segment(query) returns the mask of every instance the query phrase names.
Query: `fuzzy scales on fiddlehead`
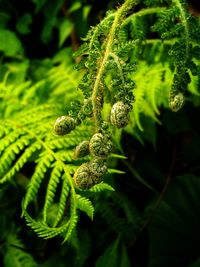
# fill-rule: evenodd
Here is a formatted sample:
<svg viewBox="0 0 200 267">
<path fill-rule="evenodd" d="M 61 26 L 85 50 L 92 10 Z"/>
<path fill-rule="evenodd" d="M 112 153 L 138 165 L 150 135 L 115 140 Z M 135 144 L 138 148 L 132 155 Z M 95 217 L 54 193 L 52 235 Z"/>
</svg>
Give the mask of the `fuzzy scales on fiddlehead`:
<svg viewBox="0 0 200 267">
<path fill-rule="evenodd" d="M 85 73 L 79 87 L 82 91 L 85 97 L 83 105 L 77 115 L 79 124 L 88 117 L 92 117 L 95 127 L 95 132 L 89 141 L 89 154 L 94 157 L 92 165 L 97 169 L 101 169 L 102 161 L 94 158 L 96 157 L 106 159 L 112 151 L 112 139 L 110 134 L 109 127 L 105 127 L 105 123 L 102 117 L 102 112 L 107 92 L 107 84 L 104 82 L 109 72 L 112 76 L 111 82 L 112 90 L 116 92 L 109 101 L 112 104 L 117 101 L 113 106 L 111 113 L 111 123 L 115 126 L 119 128 L 125 127 L 128 123 L 128 114 L 131 110 L 132 106 L 133 96 L 132 91 L 135 83 L 126 74 L 133 68 L 125 63 L 128 59 L 128 52 L 133 44 L 129 42 L 127 46 L 117 41 L 122 37 L 118 33 L 120 30 L 122 22 L 133 9 L 137 2 L 133 0 L 127 0 L 115 13 L 109 12 L 99 25 L 91 29 L 85 39 L 85 42 L 75 54 L 77 56 L 83 56 L 82 61 L 77 65 L 77 69 L 83 68 Z M 97 183 L 102 181 L 102 179 L 96 179 L 96 172 L 91 172 L 90 164 L 87 162 L 80 166 L 74 175 L 75 185 L 82 189 L 87 189 Z M 82 157 L 88 154 L 88 140 L 83 143 L 79 144 L 74 152 L 75 158 Z M 100 177 L 105 174 L 107 169 L 106 162 L 104 162 L 104 170 L 97 176 Z M 115 71 L 119 72 L 119 77 L 114 78 Z M 83 183 L 80 182 L 83 178 Z M 99 163 L 99 168 L 97 167 Z"/>
<path fill-rule="evenodd" d="M 105 18 L 96 27 L 92 27 L 84 39 L 84 43 L 74 55 L 83 57 L 81 62 L 77 64 L 76 69 L 84 69 L 84 76 L 78 87 L 82 90 L 85 100 L 77 115 L 76 120 L 79 123 L 90 117 L 95 127 L 95 131 L 92 137 L 84 143 L 77 146 L 75 155 L 79 156 L 79 150 L 81 157 L 89 154 L 93 157 L 97 157 L 107 159 L 112 149 L 112 137 L 110 134 L 110 130 L 113 126 L 117 128 L 123 128 L 129 124 L 131 110 L 142 106 L 141 98 L 145 98 L 143 90 L 139 88 L 139 82 L 135 90 L 134 73 L 136 70 L 136 66 L 141 58 L 141 51 L 145 45 L 144 40 L 151 39 L 151 32 L 157 32 L 160 38 L 167 41 L 171 39 L 167 52 L 169 53 L 165 64 L 169 61 L 174 71 L 174 76 L 171 82 L 172 86 L 169 90 L 169 106 L 172 111 L 177 111 L 182 108 L 185 102 L 185 93 L 187 85 L 190 81 L 189 70 L 188 64 L 193 68 L 193 74 L 196 66 L 193 61 L 192 46 L 189 33 L 191 25 L 188 21 L 190 17 L 186 10 L 187 8 L 184 2 L 178 0 L 166 1 L 166 6 L 159 3 L 160 2 L 127 0 L 116 12 L 108 12 Z M 102 114 L 105 102 L 111 104 L 110 116 L 104 118 Z M 141 6 L 148 5 L 134 14 L 133 9 L 140 2 Z M 108 124 L 107 129 L 102 128 L 106 119 Z M 155 22 L 149 26 L 150 19 L 154 18 Z M 158 112 L 154 99 L 153 108 Z M 77 180 L 77 172 L 73 178 Z M 142 129 L 140 123 L 138 122 L 139 128 Z M 83 165 L 85 169 L 87 165 Z"/>
</svg>

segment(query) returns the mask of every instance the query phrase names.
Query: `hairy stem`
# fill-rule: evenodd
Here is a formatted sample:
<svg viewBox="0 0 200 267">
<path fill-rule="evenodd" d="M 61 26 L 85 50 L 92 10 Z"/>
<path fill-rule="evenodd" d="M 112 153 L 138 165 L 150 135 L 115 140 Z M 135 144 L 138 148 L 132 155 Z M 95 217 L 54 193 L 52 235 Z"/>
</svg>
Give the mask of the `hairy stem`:
<svg viewBox="0 0 200 267">
<path fill-rule="evenodd" d="M 117 30 L 120 26 L 121 23 L 123 19 L 129 11 L 130 10 L 136 5 L 136 1 L 132 0 L 128 0 L 116 11 L 115 16 L 115 18 L 107 38 L 105 41 L 105 51 L 103 56 L 98 65 L 99 67 L 97 72 L 96 79 L 94 84 L 92 96 L 93 112 L 96 129 L 96 131 L 98 131 L 100 127 L 101 113 L 102 106 L 101 105 L 101 101 L 103 94 L 102 85 L 101 87 L 102 82 L 102 78 L 104 73 L 106 63 L 109 57 L 112 52 L 112 47 L 115 37 Z"/>
<path fill-rule="evenodd" d="M 131 15 L 126 19 L 125 20 L 122 25 L 122 27 L 123 27 L 129 23 L 136 17 L 141 17 L 147 15 L 149 15 L 161 12 L 162 11 L 167 9 L 164 7 L 154 7 L 152 8 L 143 9 Z"/>
<path fill-rule="evenodd" d="M 181 20 L 184 26 L 185 32 L 186 49 L 185 60 L 186 58 L 186 62 L 189 56 L 189 30 L 188 26 L 187 19 L 185 12 L 185 11 L 179 0 L 173 0 L 174 4 L 177 6 L 180 11 L 180 14 Z"/>
</svg>

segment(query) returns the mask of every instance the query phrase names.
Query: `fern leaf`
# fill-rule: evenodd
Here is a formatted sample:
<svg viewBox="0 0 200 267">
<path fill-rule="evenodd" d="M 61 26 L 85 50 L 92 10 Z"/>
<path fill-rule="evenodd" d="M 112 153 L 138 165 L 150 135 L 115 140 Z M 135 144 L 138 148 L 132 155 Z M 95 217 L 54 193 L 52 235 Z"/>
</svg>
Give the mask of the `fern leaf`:
<svg viewBox="0 0 200 267">
<path fill-rule="evenodd" d="M 67 231 L 66 231 L 63 243 L 67 241 L 70 237 L 72 233 L 72 232 L 75 228 L 75 227 L 77 224 L 78 220 L 78 216 L 76 214 L 70 218 L 69 225 Z"/>
<path fill-rule="evenodd" d="M 36 196 L 39 189 L 41 183 L 48 169 L 48 167 L 50 167 L 52 162 L 54 159 L 54 157 L 50 154 L 46 153 L 40 160 L 31 179 L 26 193 L 25 198 L 23 202 L 23 212 L 26 210 L 30 202 L 33 201 Z"/>
<path fill-rule="evenodd" d="M 51 173 L 50 179 L 48 184 L 46 194 L 44 207 L 43 214 L 43 222 L 45 223 L 47 218 L 47 214 L 48 210 L 52 204 L 55 196 L 57 187 L 59 182 L 62 175 L 63 168 L 60 165 L 60 164 L 56 162 L 54 167 Z"/>
<path fill-rule="evenodd" d="M 26 212 L 24 212 L 24 216 L 28 226 L 30 226 L 38 235 L 39 236 L 45 239 L 49 239 L 59 235 L 67 231 L 69 225 L 69 221 L 60 227 L 50 227 L 46 225 L 46 224 L 41 221 L 37 221 L 30 217 L 30 215 Z"/>
<path fill-rule="evenodd" d="M 142 132 L 143 130 L 143 128 L 141 124 L 139 115 L 142 111 L 142 107 L 144 95 L 144 90 L 145 89 L 137 87 L 139 88 L 135 88 L 134 92 L 135 100 L 134 104 L 133 113 L 134 119 L 138 127 Z"/>
<path fill-rule="evenodd" d="M 67 198 L 69 194 L 70 190 L 70 188 L 68 184 L 68 182 L 64 174 L 64 178 L 63 181 L 61 194 L 58 207 L 58 210 L 55 223 L 54 222 L 54 226 L 57 226 L 60 221 L 62 218 L 64 214 L 66 206 Z"/>
<path fill-rule="evenodd" d="M 21 135 L 22 135 L 21 129 L 19 129 L 15 131 L 12 131 L 8 133 L 1 139 L 0 148 L 0 154 L 11 144 L 15 142 L 19 137 Z"/>
<path fill-rule="evenodd" d="M 103 190 L 115 191 L 115 189 L 113 187 L 106 183 L 103 182 L 94 186 L 90 189 L 88 190 L 91 192 L 97 193 L 100 192 L 105 191 Z"/>
<path fill-rule="evenodd" d="M 24 246 L 20 240 L 14 235 L 9 235 L 7 238 L 7 242 L 6 249 L 3 260 L 4 262 L 4 267 L 14 267 L 12 266 L 19 267 L 38 267 L 40 266 L 36 263 L 31 255 L 23 250 L 24 248 Z"/>
<path fill-rule="evenodd" d="M 56 154 L 59 158 L 61 161 L 66 162 L 72 162 L 73 158 L 73 150 L 58 150 L 60 151 L 56 152 Z"/>
<path fill-rule="evenodd" d="M 34 152 L 40 149 L 41 148 L 41 144 L 37 142 L 35 142 L 27 148 L 24 152 L 18 159 L 15 163 L 3 177 L 1 178 L 0 183 L 4 183 L 11 180 L 11 179 L 16 173 L 20 171 L 20 170 L 28 160 Z"/>
<path fill-rule="evenodd" d="M 10 167 L 12 163 L 16 158 L 16 157 L 24 148 L 30 144 L 31 138 L 32 137 L 26 136 L 21 136 L 21 137 L 16 140 L 18 141 L 16 141 L 9 146 L 4 152 L 1 158 L 0 159 L 0 175 L 2 176 Z"/>
<path fill-rule="evenodd" d="M 93 218 L 94 212 L 94 208 L 91 201 L 88 199 L 77 194 L 76 196 L 77 202 L 77 208 L 82 211 L 86 213 L 92 220 Z"/>
<path fill-rule="evenodd" d="M 55 149 L 55 148 L 59 149 L 63 149 L 75 147 L 77 144 L 84 140 L 90 139 L 89 138 L 91 134 L 90 133 L 91 128 L 90 125 L 87 125 L 87 127 L 88 131 L 84 131 L 85 127 L 85 125 L 84 125 L 77 127 L 77 129 L 76 129 L 65 137 L 60 137 L 50 136 L 49 145 L 51 149 Z"/>
<path fill-rule="evenodd" d="M 125 172 L 117 169 L 109 168 L 108 171 L 108 173 L 112 174 L 116 173 L 114 174 L 125 174 Z"/>
</svg>

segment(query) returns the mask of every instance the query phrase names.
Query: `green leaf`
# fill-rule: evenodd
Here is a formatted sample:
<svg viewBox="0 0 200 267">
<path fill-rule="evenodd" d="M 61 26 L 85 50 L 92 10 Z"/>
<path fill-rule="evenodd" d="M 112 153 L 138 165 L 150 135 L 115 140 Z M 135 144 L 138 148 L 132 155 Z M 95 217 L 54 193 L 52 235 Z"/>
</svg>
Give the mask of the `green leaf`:
<svg viewBox="0 0 200 267">
<path fill-rule="evenodd" d="M 21 17 L 19 19 L 17 23 L 16 28 L 18 32 L 25 35 L 26 34 L 30 33 L 30 26 L 32 22 L 32 18 L 31 14 L 27 13 L 25 14 Z"/>
<path fill-rule="evenodd" d="M 4 254 L 4 267 L 15 267 L 13 266 L 20 267 L 39 267 L 39 266 L 34 260 L 31 254 L 27 253 L 25 250 L 24 246 L 20 240 L 14 235 L 10 234 L 7 238 L 7 242 L 6 251 Z"/>
<path fill-rule="evenodd" d="M 87 5 L 83 7 L 83 16 L 84 20 L 87 20 L 89 13 L 91 9 L 91 6 L 89 5 Z"/>
<path fill-rule="evenodd" d="M 119 239 L 116 239 L 105 251 L 98 259 L 95 265 L 95 267 L 102 267 L 106 266 L 113 267 L 129 267 L 131 266 L 130 261 L 128 257 L 127 252 L 124 246 L 124 245 L 119 242 Z"/>
<path fill-rule="evenodd" d="M 93 219 L 94 209 L 94 208 L 91 201 L 88 199 L 77 194 L 76 196 L 77 200 L 77 208 L 84 212 L 92 219 Z"/>
<path fill-rule="evenodd" d="M 94 192 L 100 192 L 105 190 L 114 191 L 116 190 L 113 188 L 113 187 L 106 183 L 103 182 L 94 186 L 90 189 L 89 190 L 89 191 Z"/>
<path fill-rule="evenodd" d="M 43 42 L 44 43 L 46 44 L 51 40 L 52 36 L 52 32 L 54 27 L 56 26 L 57 22 L 57 15 L 61 8 L 63 4 L 64 0 L 59 0 L 55 1 L 48 1 L 46 6 L 45 7 L 45 23 L 42 31 L 41 38 Z"/>
<path fill-rule="evenodd" d="M 199 255 L 200 229 L 199 227 L 200 223 L 200 197 L 199 193 L 200 189 L 200 178 L 190 175 L 185 175 L 175 179 L 159 209 L 155 215 L 149 228 L 150 239 L 149 262 L 149 267 L 185 267 L 195 260 Z"/>
<path fill-rule="evenodd" d="M 74 2 L 69 9 L 70 14 L 71 13 L 75 11 L 76 11 L 81 8 L 82 5 L 80 1 L 74 1 Z"/>
<path fill-rule="evenodd" d="M 4 51 L 3 52 L 6 56 L 10 56 L 11 57 L 16 56 L 23 53 L 23 49 L 20 41 L 14 32 L 12 32 L 8 30 L 2 29 L 0 29 L 0 51 Z"/>
<path fill-rule="evenodd" d="M 125 174 L 125 172 L 120 170 L 114 169 L 109 168 L 108 171 L 110 174 L 114 174 L 112 173 L 119 174 Z"/>
<path fill-rule="evenodd" d="M 128 158 L 126 156 L 117 154 L 111 153 L 111 157 L 122 159 L 126 159 L 125 160 Z"/>
<path fill-rule="evenodd" d="M 61 23 L 59 23 L 59 47 L 61 47 L 67 38 L 67 36 L 68 38 L 73 29 L 73 24 L 70 20 L 66 20 L 66 19 Z"/>
</svg>

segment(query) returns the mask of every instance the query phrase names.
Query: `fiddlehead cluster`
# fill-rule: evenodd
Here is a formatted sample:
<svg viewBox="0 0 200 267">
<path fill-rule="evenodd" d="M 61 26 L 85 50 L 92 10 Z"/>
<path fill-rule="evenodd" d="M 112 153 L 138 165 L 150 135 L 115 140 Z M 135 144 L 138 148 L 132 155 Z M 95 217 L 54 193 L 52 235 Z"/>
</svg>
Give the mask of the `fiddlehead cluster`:
<svg viewBox="0 0 200 267">
<path fill-rule="evenodd" d="M 85 98 L 83 103 L 76 115 L 76 121 L 80 123 L 87 118 L 92 118 L 95 126 L 95 132 L 90 140 L 85 141 L 77 146 L 75 153 L 75 158 L 83 157 L 89 155 L 95 158 L 107 159 L 112 150 L 112 137 L 110 134 L 110 128 L 114 127 L 119 128 L 123 128 L 128 125 L 131 110 L 134 109 L 134 94 L 137 102 L 139 101 L 139 95 L 141 91 L 141 97 L 145 98 L 143 91 L 136 87 L 136 93 L 134 93 L 135 84 L 132 78 L 136 68 L 135 66 L 140 58 L 145 45 L 144 40 L 151 39 L 151 33 L 157 33 L 164 42 L 170 40 L 170 45 L 167 50 L 162 50 L 169 54 L 167 61 L 171 64 L 172 72 L 174 69 L 174 76 L 171 82 L 171 87 L 169 91 L 169 106 L 172 111 L 177 111 L 182 108 L 185 102 L 185 94 L 187 86 L 190 81 L 189 69 L 194 75 L 198 73 L 196 65 L 193 60 L 193 51 L 198 49 L 191 43 L 191 36 L 195 34 L 190 22 L 191 16 L 186 12 L 187 6 L 182 1 L 176 0 L 168 1 L 160 6 L 160 2 L 127 0 L 116 12 L 108 12 L 105 18 L 95 27 L 91 29 L 84 40 L 85 42 L 74 55 L 83 57 L 81 61 L 76 68 L 84 70 L 84 75 L 79 87 L 82 91 Z M 91 170 L 89 161 L 79 167 L 74 176 L 75 184 L 81 188 L 89 188 L 94 184 L 100 182 Z M 110 115 L 105 118 L 101 115 L 104 108 L 104 103 L 111 104 Z M 133 14 L 133 8 L 139 3 L 146 8 Z M 153 17 L 155 22 L 149 26 Z M 153 108 L 158 111 L 155 102 Z M 102 127 L 106 122 L 107 128 Z M 80 183 L 83 178 L 84 186 Z M 140 123 L 138 123 L 140 128 L 142 129 Z M 88 179 L 88 183 L 84 180 Z"/>
<path fill-rule="evenodd" d="M 133 95 L 132 91 L 134 87 L 134 83 L 127 73 L 134 70 L 134 65 L 129 64 L 129 52 L 133 44 L 133 42 L 123 43 L 121 24 L 128 14 L 133 9 L 137 2 L 133 0 L 127 0 L 116 13 L 109 12 L 99 25 L 91 29 L 85 39 L 85 42 L 75 54 L 82 57 L 82 61 L 77 65 L 77 69 L 84 69 L 85 73 L 79 87 L 82 91 L 85 97 L 83 105 L 77 113 L 77 123 L 80 123 L 88 117 L 92 117 L 95 125 L 95 131 L 90 140 L 84 141 L 76 147 L 74 154 L 75 158 L 83 157 L 89 154 L 94 158 L 90 161 L 83 164 L 77 169 L 74 175 L 74 181 L 77 186 L 82 189 L 87 189 L 102 181 L 102 176 L 106 173 L 107 169 L 106 160 L 111 152 L 113 147 L 112 140 L 108 124 L 109 123 L 118 128 L 123 128 L 128 124 L 129 118 L 129 113 L 132 108 Z M 113 105 L 107 124 L 102 116 L 102 112 L 105 100 L 109 102 Z M 106 77 L 110 74 L 111 78 L 110 82 L 111 88 L 109 89 L 106 83 Z M 55 133 L 60 134 L 56 129 L 60 127 L 55 122 Z M 70 122 L 74 119 L 65 116 Z M 116 72 L 119 73 L 116 77 Z M 61 131 L 61 136 L 64 131 Z M 111 94 L 108 93 L 110 89 Z"/>
</svg>

